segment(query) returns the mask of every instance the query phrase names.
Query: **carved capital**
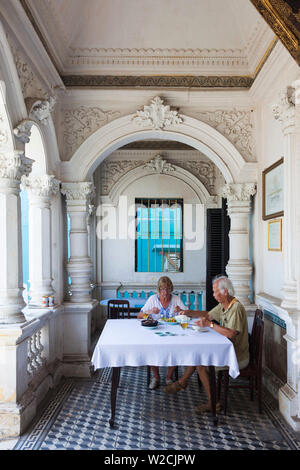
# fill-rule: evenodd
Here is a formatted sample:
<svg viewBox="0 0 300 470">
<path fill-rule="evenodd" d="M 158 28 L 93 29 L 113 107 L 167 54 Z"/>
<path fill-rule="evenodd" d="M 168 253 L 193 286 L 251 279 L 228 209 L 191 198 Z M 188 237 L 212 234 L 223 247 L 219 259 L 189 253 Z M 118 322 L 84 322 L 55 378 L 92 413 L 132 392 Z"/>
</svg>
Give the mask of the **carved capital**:
<svg viewBox="0 0 300 470">
<path fill-rule="evenodd" d="M 3 178 L 13 180 L 20 181 L 22 176 L 24 175 L 28 176 L 31 171 L 34 160 L 25 157 L 23 152 L 15 151 L 16 152 L 4 153 L 0 153 L 0 178 Z"/>
<path fill-rule="evenodd" d="M 176 110 L 172 111 L 170 110 L 170 106 L 163 104 L 163 100 L 157 96 L 152 100 L 150 105 L 145 105 L 142 111 L 137 111 L 133 117 L 133 121 L 138 125 L 145 127 L 150 127 L 156 130 L 162 130 L 166 127 L 182 123 L 183 120 Z"/>
<path fill-rule="evenodd" d="M 294 88 L 294 92 L 295 96 L 294 100 L 295 106 L 299 106 L 300 102 L 300 78 L 299 78 L 292 83 L 292 87 Z"/>
<path fill-rule="evenodd" d="M 91 201 L 95 194 L 95 189 L 93 183 L 87 182 L 79 182 L 77 183 L 73 182 L 68 183 L 62 183 L 61 190 L 62 194 L 66 196 L 67 201 L 72 201 L 79 200 L 89 202 Z"/>
<path fill-rule="evenodd" d="M 29 142 L 31 134 L 31 130 L 33 123 L 32 121 L 22 121 L 20 124 L 15 127 L 13 131 L 16 138 L 16 139 L 25 144 Z"/>
<path fill-rule="evenodd" d="M 227 184 L 222 187 L 219 195 L 224 198 L 226 198 L 228 202 L 237 201 L 250 201 L 250 197 L 256 193 L 256 183 L 234 183 L 232 184 Z"/>
<path fill-rule="evenodd" d="M 47 100 L 43 100 L 37 99 L 39 100 L 32 99 L 30 103 L 30 116 L 34 119 L 42 124 L 47 125 L 55 104 L 56 102 L 56 98 L 51 96 Z"/>
<path fill-rule="evenodd" d="M 272 108 L 273 113 L 276 120 L 277 120 L 281 123 L 282 129 L 284 133 L 289 129 L 295 125 L 295 89 L 292 87 L 288 87 L 286 91 L 280 94 L 278 103 L 274 104 Z"/>
<path fill-rule="evenodd" d="M 165 160 L 163 159 L 161 155 L 158 155 L 150 161 L 143 165 L 143 168 L 147 170 L 153 171 L 159 174 L 175 171 L 175 170 L 174 166 L 173 166 Z"/>
<path fill-rule="evenodd" d="M 30 175 L 28 176 L 22 176 L 21 181 L 21 188 L 28 191 L 29 195 L 30 195 L 42 198 L 49 198 L 53 195 L 58 194 L 60 182 L 52 175 L 44 175 L 40 176 Z"/>
</svg>

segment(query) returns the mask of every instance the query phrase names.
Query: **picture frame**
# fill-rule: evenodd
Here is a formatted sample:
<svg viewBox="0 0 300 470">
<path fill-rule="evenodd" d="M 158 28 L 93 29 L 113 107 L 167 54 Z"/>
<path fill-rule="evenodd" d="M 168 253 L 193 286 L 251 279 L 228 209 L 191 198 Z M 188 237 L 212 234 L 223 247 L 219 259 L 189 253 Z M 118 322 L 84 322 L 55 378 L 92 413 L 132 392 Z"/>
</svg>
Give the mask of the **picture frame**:
<svg viewBox="0 0 300 470">
<path fill-rule="evenodd" d="M 277 219 L 268 222 L 268 251 L 282 251 L 282 219 Z"/>
<path fill-rule="evenodd" d="M 283 175 L 284 165 L 283 167 L 284 158 L 282 158 L 269 167 L 265 169 L 262 173 L 262 201 L 263 205 L 262 210 L 262 214 L 263 220 L 269 220 L 267 219 L 282 217 L 284 214 L 284 182 Z"/>
</svg>

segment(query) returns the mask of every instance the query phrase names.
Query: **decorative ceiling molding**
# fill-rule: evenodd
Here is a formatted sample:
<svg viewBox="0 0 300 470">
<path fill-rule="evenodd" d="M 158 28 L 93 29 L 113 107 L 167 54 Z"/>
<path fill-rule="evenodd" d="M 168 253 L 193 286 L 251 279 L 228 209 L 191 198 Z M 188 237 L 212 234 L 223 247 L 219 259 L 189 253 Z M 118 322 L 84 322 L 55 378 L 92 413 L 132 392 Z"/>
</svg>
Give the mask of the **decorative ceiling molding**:
<svg viewBox="0 0 300 470">
<path fill-rule="evenodd" d="M 250 0 L 255 7 L 263 17 L 296 61 L 299 66 L 300 64 L 300 5 L 298 0 Z"/>
<path fill-rule="evenodd" d="M 243 47 L 221 48 L 148 48 L 84 47 L 74 44 L 74 39 L 71 32 L 66 28 L 57 3 L 49 1 L 37 2 L 33 0 L 19 0 L 37 35 L 41 41 L 51 61 L 59 72 L 64 86 L 69 87 L 169 87 L 184 88 L 249 89 L 264 64 L 269 48 L 265 49 L 265 44 L 271 41 L 270 30 L 260 17 L 251 23 Z"/>
<path fill-rule="evenodd" d="M 253 83 L 254 78 L 247 76 L 184 76 L 161 75 L 149 76 L 133 76 L 95 75 L 67 75 L 61 77 L 63 82 L 66 87 L 87 87 L 91 88 L 96 87 L 141 87 L 192 88 L 240 88 L 249 89 Z"/>
<path fill-rule="evenodd" d="M 199 74 L 200 69 L 203 74 L 208 73 L 223 74 L 226 72 L 230 74 L 243 75 L 249 75 L 249 66 L 246 51 L 239 49 L 232 49 L 228 50 L 220 49 L 155 49 L 151 48 L 145 49 L 130 49 L 70 48 L 71 52 L 66 62 L 64 69 L 64 75 L 74 73 L 78 74 L 90 72 L 94 74 L 96 70 L 101 69 L 101 74 L 106 75 L 116 72 L 116 75 L 121 73 L 133 75 L 143 73 L 152 74 L 157 70 L 161 74 Z"/>
<path fill-rule="evenodd" d="M 74 88 L 125 87 L 154 87 L 177 88 L 215 88 L 230 89 L 234 88 L 243 89 L 249 89 L 252 85 L 277 43 L 276 37 L 271 40 L 260 61 L 257 65 L 253 75 L 230 75 L 226 76 L 222 75 L 171 75 L 173 74 L 163 75 L 162 73 L 155 75 L 64 75 L 61 77 L 65 87 Z"/>
</svg>

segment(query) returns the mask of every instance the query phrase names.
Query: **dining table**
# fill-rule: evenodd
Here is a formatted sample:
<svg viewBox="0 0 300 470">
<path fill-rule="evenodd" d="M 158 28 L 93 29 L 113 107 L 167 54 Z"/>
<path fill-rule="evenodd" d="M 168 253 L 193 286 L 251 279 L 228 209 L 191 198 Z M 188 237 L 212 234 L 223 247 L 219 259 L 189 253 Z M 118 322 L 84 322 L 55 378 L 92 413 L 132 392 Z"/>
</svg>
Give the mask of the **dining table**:
<svg viewBox="0 0 300 470">
<path fill-rule="evenodd" d="M 227 338 L 217 332 L 212 328 L 207 327 L 199 331 L 195 331 L 193 327 L 194 321 L 190 323 L 187 329 L 183 330 L 179 324 L 160 320 L 157 327 L 153 329 L 143 326 L 140 319 L 108 319 L 105 325 L 93 352 L 91 361 L 95 370 L 112 367 L 111 402 L 111 416 L 109 422 L 110 426 L 114 427 L 117 396 L 121 368 L 125 366 L 137 367 L 150 365 L 162 367 L 177 366 L 208 366 L 212 407 L 212 412 L 214 424 L 218 424 L 218 418 L 216 412 L 216 388 L 215 367 L 228 367 L 230 376 L 235 379 L 239 374 L 239 368 L 233 343 Z"/>
</svg>

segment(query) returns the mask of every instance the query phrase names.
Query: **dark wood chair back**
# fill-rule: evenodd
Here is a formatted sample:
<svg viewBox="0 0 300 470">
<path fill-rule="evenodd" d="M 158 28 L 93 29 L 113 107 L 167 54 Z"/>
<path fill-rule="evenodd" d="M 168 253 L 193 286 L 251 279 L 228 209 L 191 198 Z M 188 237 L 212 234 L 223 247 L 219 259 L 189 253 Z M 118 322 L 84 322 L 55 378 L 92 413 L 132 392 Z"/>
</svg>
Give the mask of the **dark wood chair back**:
<svg viewBox="0 0 300 470">
<path fill-rule="evenodd" d="M 249 348 L 250 356 L 250 360 L 251 362 L 254 354 L 254 350 L 256 342 L 257 327 L 258 319 L 263 320 L 263 314 L 262 310 L 258 309 L 256 309 L 253 321 L 251 335 L 249 335 Z"/>
<path fill-rule="evenodd" d="M 118 299 L 114 300 L 114 299 L 108 301 L 107 308 L 107 313 L 108 319 L 119 319 L 130 318 L 130 305 L 128 300 Z"/>
<path fill-rule="evenodd" d="M 264 322 L 262 318 L 258 316 L 256 318 L 256 322 L 254 336 L 252 343 L 252 357 L 250 357 L 250 361 L 249 363 L 251 367 L 255 367 L 261 371 L 262 369 L 262 356 L 263 348 L 264 326 Z"/>
</svg>

